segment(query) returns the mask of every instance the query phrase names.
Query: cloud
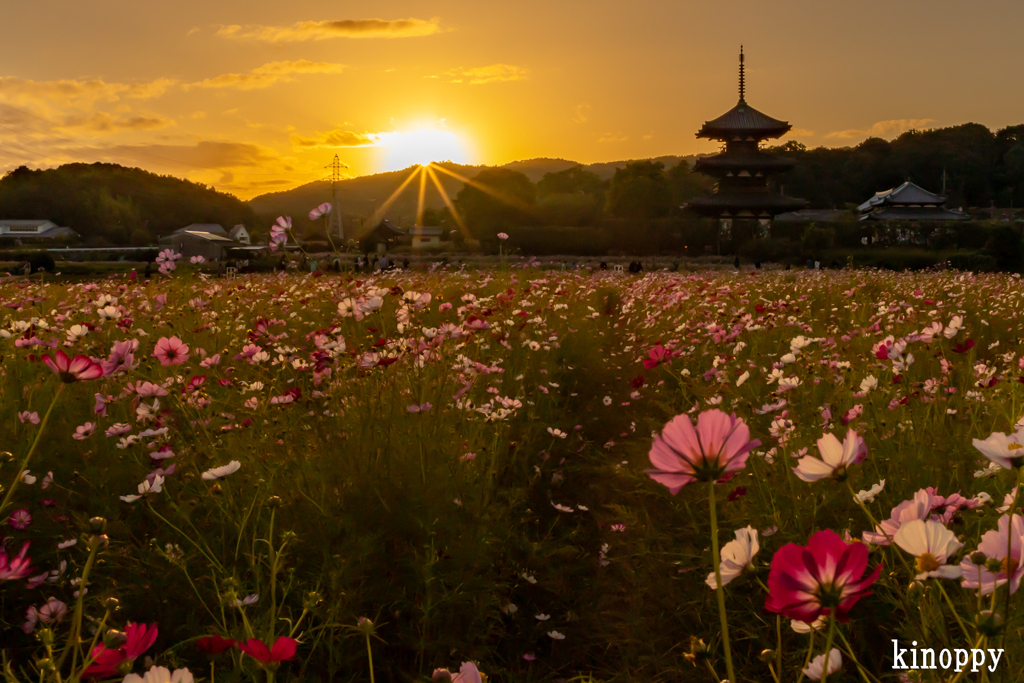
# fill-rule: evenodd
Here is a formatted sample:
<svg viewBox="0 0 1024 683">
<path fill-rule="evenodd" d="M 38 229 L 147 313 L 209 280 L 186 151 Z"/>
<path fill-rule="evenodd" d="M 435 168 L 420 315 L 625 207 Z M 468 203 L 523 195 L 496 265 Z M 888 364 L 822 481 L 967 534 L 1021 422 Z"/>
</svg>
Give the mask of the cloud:
<svg viewBox="0 0 1024 683">
<path fill-rule="evenodd" d="M 234 73 L 224 74 L 185 85 L 183 89 L 188 90 L 195 88 L 233 88 L 245 90 L 266 88 L 279 82 L 288 82 L 294 80 L 291 75 L 316 73 L 327 74 L 337 74 L 343 71 L 345 65 L 325 62 L 314 62 L 304 60 L 270 62 L 254 69 L 248 73 L 242 74 Z"/>
<path fill-rule="evenodd" d="M 180 174 L 184 166 L 194 169 L 213 169 L 217 170 L 263 166 L 280 161 L 273 151 L 251 143 L 207 141 L 201 141 L 194 145 L 150 144 L 130 145 L 122 144 L 102 147 L 90 146 L 65 149 L 68 154 L 102 159 L 134 166 L 169 168 Z"/>
<path fill-rule="evenodd" d="M 143 116 L 117 117 L 105 112 L 95 112 L 91 114 L 70 115 L 53 125 L 54 129 L 68 131 L 97 132 L 115 132 L 121 130 L 153 130 L 175 125 L 174 121 L 156 116 Z"/>
<path fill-rule="evenodd" d="M 99 101 L 116 101 L 123 97 L 139 99 L 155 98 L 164 94 L 176 81 L 165 78 L 143 83 L 127 83 L 107 82 L 101 79 L 68 79 L 45 81 L 0 76 L 0 95 L 9 101 L 25 104 L 68 105 L 87 107 Z"/>
<path fill-rule="evenodd" d="M 896 119 L 877 122 L 866 130 L 852 129 L 832 132 L 826 135 L 826 139 L 842 139 L 876 137 L 886 138 L 895 137 L 909 130 L 923 128 L 935 122 L 935 119 L 924 118 L 920 119 Z"/>
<path fill-rule="evenodd" d="M 338 38 L 397 38 L 427 36 L 441 31 L 439 20 L 435 18 L 428 20 L 410 18 L 397 20 L 365 19 L 359 20 L 309 21 L 299 22 L 287 27 L 251 25 L 236 25 L 222 26 L 216 33 L 220 36 L 239 39 L 252 39 L 275 43 Z"/>
<path fill-rule="evenodd" d="M 527 76 L 529 69 L 500 63 L 468 69 L 460 68 L 451 70 L 445 73 L 448 78 L 448 82 L 455 83 L 482 84 L 503 81 L 511 81 L 524 80 Z"/>
<path fill-rule="evenodd" d="M 576 115 L 571 119 L 575 123 L 581 124 L 588 121 L 590 112 L 592 108 L 591 105 L 585 103 L 577 106 L 576 111 Z"/>
<path fill-rule="evenodd" d="M 299 149 L 328 148 L 361 147 L 376 145 L 378 135 L 369 133 L 362 134 L 347 130 L 335 129 L 322 133 L 317 131 L 315 137 L 308 138 L 293 134 L 290 138 L 293 147 Z"/>
<path fill-rule="evenodd" d="M 614 142 L 623 142 L 628 140 L 630 136 L 623 134 L 619 133 L 617 134 L 607 133 L 597 140 L 599 143 Z"/>
<path fill-rule="evenodd" d="M 795 136 L 804 137 L 811 137 L 815 136 L 815 131 L 810 130 L 806 129 L 799 128 L 795 129 L 791 129 L 786 135 L 797 137 Z"/>
</svg>

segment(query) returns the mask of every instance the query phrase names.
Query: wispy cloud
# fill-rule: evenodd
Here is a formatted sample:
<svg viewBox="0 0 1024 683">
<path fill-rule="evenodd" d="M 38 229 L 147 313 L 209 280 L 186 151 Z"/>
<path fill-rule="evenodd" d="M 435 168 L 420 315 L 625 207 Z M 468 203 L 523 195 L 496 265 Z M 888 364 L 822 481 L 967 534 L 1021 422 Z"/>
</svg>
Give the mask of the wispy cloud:
<svg viewBox="0 0 1024 683">
<path fill-rule="evenodd" d="M 322 133 L 318 131 L 313 137 L 303 137 L 296 134 L 289 137 L 294 148 L 299 149 L 330 148 L 360 147 L 373 146 L 377 142 L 378 134 L 366 133 L 357 133 L 349 130 L 335 129 Z"/>
<path fill-rule="evenodd" d="M 45 81 L 0 76 L 0 96 L 13 103 L 64 105 L 87 107 L 99 101 L 116 101 L 122 98 L 146 99 L 160 97 L 177 82 L 171 79 L 163 78 L 141 83 L 128 83 L 108 82 L 101 79 L 68 79 Z"/>
<path fill-rule="evenodd" d="M 571 119 L 575 123 L 581 124 L 587 122 L 592 108 L 590 104 L 583 103 L 577 106 L 575 116 Z"/>
<path fill-rule="evenodd" d="M 607 133 L 598 139 L 598 143 L 619 142 L 624 142 L 629 140 L 629 136 L 621 133 Z"/>
<path fill-rule="evenodd" d="M 193 145 L 155 144 L 98 146 L 84 146 L 65 150 L 71 154 L 88 156 L 133 165 L 142 165 L 148 168 L 159 167 L 175 169 L 180 173 L 180 167 L 184 166 L 217 170 L 256 167 L 280 161 L 273 151 L 253 143 L 208 141 L 201 141 Z"/>
<path fill-rule="evenodd" d="M 145 116 L 141 115 L 117 117 L 105 112 L 94 112 L 90 114 L 78 115 L 70 115 L 54 125 L 55 129 L 66 131 L 99 133 L 114 132 L 124 130 L 154 130 L 175 125 L 175 121 L 157 116 Z"/>
<path fill-rule="evenodd" d="M 188 90 L 194 88 L 233 88 L 246 90 L 266 88 L 279 82 L 285 82 L 292 81 L 295 74 L 337 74 L 343 71 L 345 65 L 323 62 L 312 62 L 307 60 L 269 62 L 246 73 L 232 73 L 224 74 L 185 85 L 183 89 Z"/>
<path fill-rule="evenodd" d="M 441 31 L 438 17 L 428 20 L 410 18 L 395 20 L 370 19 L 352 20 L 314 21 L 297 22 L 291 26 L 231 25 L 221 27 L 216 33 L 220 36 L 241 39 L 251 39 L 269 42 L 289 42 L 338 38 L 397 38 L 427 36 Z"/>
<path fill-rule="evenodd" d="M 473 85 L 504 81 L 516 81 L 526 79 L 529 72 L 526 68 L 500 63 L 467 69 L 461 67 L 444 73 L 450 83 L 467 83 Z"/>
<path fill-rule="evenodd" d="M 896 119 L 877 122 L 866 129 L 850 129 L 828 133 L 824 138 L 831 139 L 848 139 L 874 137 L 886 138 L 895 137 L 909 130 L 925 128 L 936 121 L 934 119 L 924 118 L 920 119 Z"/>
<path fill-rule="evenodd" d="M 799 128 L 791 129 L 787 134 L 788 136 L 795 137 L 811 137 L 815 136 L 815 131 Z"/>
</svg>

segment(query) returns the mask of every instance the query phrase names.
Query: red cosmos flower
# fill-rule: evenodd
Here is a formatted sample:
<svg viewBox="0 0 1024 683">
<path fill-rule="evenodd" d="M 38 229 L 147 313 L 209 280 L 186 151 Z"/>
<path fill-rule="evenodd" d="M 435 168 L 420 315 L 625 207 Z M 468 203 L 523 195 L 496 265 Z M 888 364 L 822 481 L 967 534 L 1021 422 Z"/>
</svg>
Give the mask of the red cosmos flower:
<svg viewBox="0 0 1024 683">
<path fill-rule="evenodd" d="M 199 638 L 195 644 L 203 651 L 208 654 L 220 654 L 235 646 L 236 640 L 229 638 L 224 638 L 218 635 L 214 635 Z"/>
<path fill-rule="evenodd" d="M 834 614 L 840 621 L 848 621 L 847 613 L 860 598 L 871 594 L 870 586 L 878 579 L 882 566 L 878 565 L 866 576 L 868 549 L 864 543 L 848 543 L 832 530 L 824 530 L 812 535 L 806 547 L 788 543 L 773 555 L 768 581 L 769 594 L 765 604 L 766 610 L 809 624 L 822 615 Z"/>
<path fill-rule="evenodd" d="M 656 344 L 649 352 L 649 358 L 643 360 L 643 364 L 646 369 L 650 370 L 665 362 L 669 362 L 672 358 L 673 354 L 671 350 L 664 347 L 660 344 Z"/>
<path fill-rule="evenodd" d="M 42 361 L 54 372 L 60 376 L 63 382 L 68 383 L 76 381 L 97 379 L 103 375 L 103 367 L 85 355 L 78 355 L 74 358 L 69 360 L 68 356 L 62 351 L 58 350 L 52 360 L 48 354 L 43 356 Z"/>
<path fill-rule="evenodd" d="M 964 353 L 968 351 L 974 347 L 975 343 L 973 339 L 969 339 L 965 342 L 956 344 L 953 350 L 956 353 Z"/>
<path fill-rule="evenodd" d="M 638 389 L 644 386 L 645 379 L 643 375 L 639 375 L 631 380 L 631 388 Z"/>
<path fill-rule="evenodd" d="M 666 425 L 661 435 L 655 437 L 649 457 L 655 468 L 644 471 L 654 480 L 668 487 L 673 496 L 686 484 L 696 481 L 721 481 L 724 476 L 743 469 L 750 451 L 762 443 L 758 440 L 749 438 L 749 430 L 745 423 L 734 415 L 730 416 L 719 410 L 708 410 L 699 415 L 696 430 L 688 415 L 683 414 L 676 417 Z"/>
<path fill-rule="evenodd" d="M 109 649 L 102 645 L 97 645 L 92 652 L 94 663 L 82 673 L 86 678 L 109 678 L 114 676 L 124 661 L 133 661 L 140 656 L 154 644 L 158 634 L 157 624 L 140 625 L 130 621 L 125 628 L 126 644 L 119 649 Z"/>
<path fill-rule="evenodd" d="M 278 662 L 290 660 L 295 656 L 297 648 L 297 640 L 283 636 L 278 638 L 272 647 L 268 648 L 268 646 L 258 639 L 249 639 L 246 643 L 238 642 L 237 647 L 248 655 L 261 662 Z"/>
</svg>

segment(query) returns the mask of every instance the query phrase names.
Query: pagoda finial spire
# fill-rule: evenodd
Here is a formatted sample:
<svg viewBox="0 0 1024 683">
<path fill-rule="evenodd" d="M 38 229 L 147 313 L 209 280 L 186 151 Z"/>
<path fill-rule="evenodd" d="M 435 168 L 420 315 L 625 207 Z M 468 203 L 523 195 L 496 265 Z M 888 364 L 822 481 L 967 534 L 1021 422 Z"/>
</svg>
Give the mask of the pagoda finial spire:
<svg viewBox="0 0 1024 683">
<path fill-rule="evenodd" d="M 745 89 L 744 66 L 744 61 L 743 46 L 741 45 L 739 60 L 739 98 L 740 102 L 745 102 Z"/>
</svg>

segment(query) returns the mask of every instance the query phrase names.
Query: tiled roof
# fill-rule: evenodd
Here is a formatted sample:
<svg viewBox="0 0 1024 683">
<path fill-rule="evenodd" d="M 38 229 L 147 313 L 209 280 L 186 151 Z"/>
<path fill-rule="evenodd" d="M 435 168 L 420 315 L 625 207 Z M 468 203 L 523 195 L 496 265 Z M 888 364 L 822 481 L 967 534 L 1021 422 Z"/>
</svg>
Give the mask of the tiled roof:
<svg viewBox="0 0 1024 683">
<path fill-rule="evenodd" d="M 857 208 L 863 212 L 875 207 L 885 205 L 927 205 L 940 206 L 945 203 L 946 198 L 925 190 L 912 182 L 908 181 L 898 187 L 885 191 L 877 193 Z"/>
<path fill-rule="evenodd" d="M 706 122 L 697 134 L 697 138 L 723 139 L 730 138 L 747 134 L 756 138 L 773 137 L 778 137 L 789 131 L 792 126 L 788 123 L 768 116 L 748 105 L 743 99 L 738 104 L 720 117 Z"/>
<path fill-rule="evenodd" d="M 969 216 L 963 213 L 950 210 L 940 206 L 883 206 L 864 213 L 859 220 L 896 220 L 919 221 L 949 221 L 970 220 Z"/>
</svg>

